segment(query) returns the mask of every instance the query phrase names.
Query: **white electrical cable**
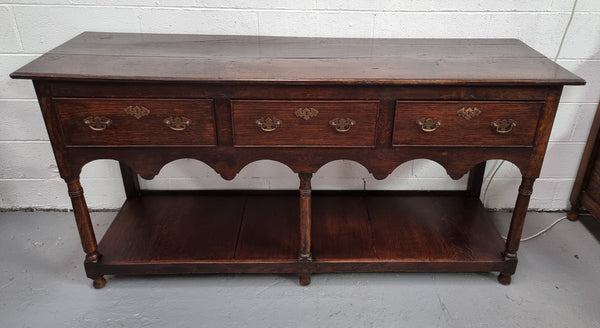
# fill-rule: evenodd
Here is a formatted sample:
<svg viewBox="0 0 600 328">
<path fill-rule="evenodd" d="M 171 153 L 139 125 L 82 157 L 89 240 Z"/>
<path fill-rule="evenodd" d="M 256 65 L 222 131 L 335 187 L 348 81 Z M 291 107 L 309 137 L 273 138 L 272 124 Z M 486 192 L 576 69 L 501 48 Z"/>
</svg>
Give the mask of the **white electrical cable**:
<svg viewBox="0 0 600 328">
<path fill-rule="evenodd" d="M 552 224 L 538 232 L 528 237 L 520 239 L 521 242 L 524 242 L 530 240 L 539 236 L 546 232 L 556 225 L 558 223 L 563 220 L 567 218 L 567 216 L 564 216 L 554 221 Z M 502 237 L 505 241 L 507 238 L 508 237 L 502 236 Z"/>
<path fill-rule="evenodd" d="M 576 9 L 577 4 L 577 0 L 575 0 L 572 8 L 571 13 L 560 42 L 559 48 L 553 61 L 557 62 L 559 56 L 563 46 L 568 31 L 573 19 Z M 567 216 L 563 216 L 552 223 L 552 224 L 538 232 L 528 237 L 520 239 L 521 243 L 522 242 L 528 241 L 537 237 L 543 234 L 548 231 L 557 224 L 561 221 L 567 218 Z M 505 161 L 506 160 L 502 160 L 495 168 L 490 176 L 482 197 L 482 203 L 485 205 L 486 198 L 488 190 L 495 176 Z M 500 236 L 505 240 L 508 238 L 505 236 Z"/>
<path fill-rule="evenodd" d="M 558 58 L 563 47 L 564 42 L 566 38 L 567 33 L 571 24 L 576 10 L 577 4 L 577 0 L 575 0 L 572 8 L 571 13 L 564 32 L 559 45 L 559 48 L 553 61 L 557 63 Z"/>
<path fill-rule="evenodd" d="M 537 237 L 548 231 L 558 223 L 563 220 L 567 218 L 567 216 L 564 216 L 554 221 L 552 224 L 531 236 L 524 238 L 520 239 L 521 242 L 527 241 Z M 592 214 L 582 213 L 577 214 L 581 216 L 585 215 L 588 216 Z M 505 241 L 508 237 L 502 236 L 501 236 Z"/>
<path fill-rule="evenodd" d="M 554 62 L 557 62 L 559 56 L 563 46 L 569 28 L 572 22 L 575 12 L 577 4 L 577 0 L 575 0 L 572 7 L 571 14 L 564 32 L 559 45 L 559 48 L 554 59 Z M 537 237 L 548 231 L 558 223 L 563 220 L 567 218 L 567 216 L 563 216 L 552 223 L 552 224 L 538 232 L 528 237 L 520 239 L 521 242 L 527 241 Z M 498 166 L 491 176 L 484 193 L 483 200 L 485 205 L 485 198 L 492 179 L 493 179 L 500 166 L 505 162 L 503 160 Z M 502 236 L 505 241 L 508 237 Z"/>
<path fill-rule="evenodd" d="M 488 182 L 484 191 L 482 199 L 482 203 L 484 206 L 485 208 L 487 194 L 488 190 L 489 189 L 493 179 L 505 161 L 506 160 L 502 160 L 495 168 L 488 180 Z"/>
</svg>

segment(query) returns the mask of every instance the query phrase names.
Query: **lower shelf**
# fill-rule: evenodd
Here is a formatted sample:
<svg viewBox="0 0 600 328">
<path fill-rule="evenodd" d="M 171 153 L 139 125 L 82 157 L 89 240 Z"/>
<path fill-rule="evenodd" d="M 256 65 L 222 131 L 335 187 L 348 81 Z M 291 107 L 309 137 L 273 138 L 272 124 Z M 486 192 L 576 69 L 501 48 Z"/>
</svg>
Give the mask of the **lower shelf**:
<svg viewBox="0 0 600 328">
<path fill-rule="evenodd" d="M 298 197 L 296 193 L 229 193 L 174 192 L 170 193 L 150 193 L 138 198 L 128 199 L 101 241 L 98 248 L 103 257 L 96 263 L 86 263 L 86 271 L 90 277 L 112 274 L 269 273 L 369 272 L 416 272 L 486 272 L 493 271 L 514 272 L 516 261 L 506 261 L 501 254 L 504 249 L 504 242 L 494 227 L 480 201 L 463 192 L 413 193 L 354 193 L 314 192 L 312 199 L 312 262 L 297 261 L 299 244 Z"/>
</svg>

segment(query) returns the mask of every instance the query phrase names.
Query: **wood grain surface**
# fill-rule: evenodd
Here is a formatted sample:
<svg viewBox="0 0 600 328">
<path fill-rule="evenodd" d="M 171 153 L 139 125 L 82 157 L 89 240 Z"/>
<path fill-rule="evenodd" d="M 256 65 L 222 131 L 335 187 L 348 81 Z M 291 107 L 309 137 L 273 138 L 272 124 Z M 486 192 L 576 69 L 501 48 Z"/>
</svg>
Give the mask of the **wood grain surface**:
<svg viewBox="0 0 600 328">
<path fill-rule="evenodd" d="M 496 145 L 533 146 L 535 131 L 543 104 L 539 102 L 492 102 L 478 101 L 462 102 L 442 101 L 434 102 L 422 101 L 418 102 L 404 101 L 397 101 L 393 135 L 393 145 Z M 515 125 L 508 133 L 498 133 L 491 123 L 497 120 L 509 120 L 513 120 Z M 417 121 L 424 118 L 436 119 L 441 125 L 433 131 L 426 132 L 418 125 Z M 461 108 L 476 108 L 481 112 L 477 116 L 466 119 L 456 114 Z"/>
<path fill-rule="evenodd" d="M 250 81 L 299 83 L 303 82 L 435 84 L 509 84 L 528 83 L 551 84 L 584 84 L 583 80 L 559 66 L 539 53 L 515 39 L 342 39 L 236 36 L 105 33 L 86 32 L 65 44 L 56 48 L 12 74 L 13 78 L 47 79 L 138 80 L 185 81 Z"/>
<path fill-rule="evenodd" d="M 213 194 L 192 192 L 164 193 L 159 192 L 128 200 L 99 245 L 99 250 L 103 255 L 101 261 L 87 265 L 94 270 L 100 269 L 105 273 L 128 273 L 132 266 L 149 269 L 146 273 L 184 272 L 192 267 L 203 272 L 218 272 L 206 265 L 220 262 L 219 270 L 231 272 L 262 272 L 261 265 L 277 267 L 280 272 L 295 272 L 303 269 L 296 264 L 298 239 L 297 198 L 293 193 L 270 192 L 252 193 L 234 192 Z M 320 192 L 313 194 L 313 264 L 307 264 L 311 272 L 380 271 L 418 271 L 418 263 L 430 263 L 425 270 L 442 271 L 461 271 L 460 267 L 471 262 L 463 271 L 485 271 L 513 265 L 504 263 L 502 256 L 503 242 L 480 202 L 464 193 L 431 193 L 411 194 L 390 192 L 385 194 L 346 192 Z"/>
</svg>

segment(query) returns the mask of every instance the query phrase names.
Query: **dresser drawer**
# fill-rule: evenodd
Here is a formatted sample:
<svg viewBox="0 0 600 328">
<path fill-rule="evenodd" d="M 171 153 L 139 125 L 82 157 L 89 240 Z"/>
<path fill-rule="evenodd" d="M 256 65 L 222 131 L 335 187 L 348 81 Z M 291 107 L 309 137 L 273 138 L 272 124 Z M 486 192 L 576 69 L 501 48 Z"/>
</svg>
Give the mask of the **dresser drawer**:
<svg viewBox="0 0 600 328">
<path fill-rule="evenodd" d="M 54 105 L 60 118 L 62 131 L 67 145 L 216 145 L 216 138 L 212 100 L 131 99 L 59 98 L 54 100 Z"/>
<path fill-rule="evenodd" d="M 504 145 L 532 146 L 540 113 L 543 108 L 543 102 L 499 102 L 477 101 L 466 102 L 438 101 L 397 101 L 396 105 L 393 134 L 393 145 L 397 146 L 404 145 Z"/>
<path fill-rule="evenodd" d="M 234 143 L 238 146 L 325 146 L 360 147 L 374 147 L 376 137 L 375 130 L 379 107 L 379 101 L 282 101 L 260 100 L 233 100 L 231 104 L 233 121 Z"/>
</svg>

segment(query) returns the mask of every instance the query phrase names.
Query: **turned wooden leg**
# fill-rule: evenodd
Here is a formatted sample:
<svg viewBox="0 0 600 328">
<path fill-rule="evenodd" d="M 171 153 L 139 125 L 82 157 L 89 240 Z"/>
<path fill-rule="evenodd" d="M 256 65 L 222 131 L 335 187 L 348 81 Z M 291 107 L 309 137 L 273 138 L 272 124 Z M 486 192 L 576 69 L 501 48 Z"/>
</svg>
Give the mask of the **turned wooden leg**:
<svg viewBox="0 0 600 328">
<path fill-rule="evenodd" d="M 503 273 L 500 273 L 498 277 L 498 281 L 503 285 L 509 285 L 511 281 L 511 275 Z"/>
<path fill-rule="evenodd" d="M 508 236 L 506 242 L 506 247 L 503 256 L 507 262 L 514 262 L 514 267 L 516 267 L 517 257 L 517 251 L 519 247 L 528 207 L 532 190 L 533 184 L 535 180 L 534 178 L 523 177 L 516 202 L 511 221 Z M 513 270 L 501 272 L 498 278 L 499 282 L 503 284 L 509 284 L 511 279 L 510 278 L 514 273 L 514 268 Z"/>
<path fill-rule="evenodd" d="M 86 255 L 85 258 L 85 263 L 95 263 L 99 261 L 102 255 L 98 252 L 98 247 L 88 209 L 85 199 L 83 195 L 83 190 L 80 184 L 79 177 L 71 180 L 67 180 L 68 191 L 72 204 L 75 218 L 83 249 Z M 106 282 L 102 276 L 96 277 L 89 277 L 94 280 L 93 285 L 96 288 L 102 288 Z"/>
<path fill-rule="evenodd" d="M 305 274 L 300 274 L 299 279 L 299 284 L 302 286 L 306 286 L 310 284 L 311 282 L 311 274 L 309 273 Z"/>
<path fill-rule="evenodd" d="M 306 260 L 312 260 L 311 247 L 311 187 L 310 180 L 313 174 L 307 173 L 300 173 L 300 202 L 299 204 L 300 208 L 299 212 L 300 230 L 300 247 L 299 260 L 305 261 Z"/>
<path fill-rule="evenodd" d="M 300 248 L 298 260 L 302 262 L 312 262 L 311 243 L 311 185 L 310 181 L 312 177 L 312 173 L 299 173 L 300 181 L 300 187 L 299 192 L 300 196 L 299 207 L 299 217 L 300 239 Z M 304 286 L 308 285 L 310 282 L 310 273 L 302 273 L 300 276 L 300 284 Z"/>
<path fill-rule="evenodd" d="M 572 206 L 570 210 L 568 211 L 567 215 L 567 219 L 569 219 L 571 221 L 577 221 L 578 219 L 579 213 L 579 209 L 578 211 L 579 206 L 575 204 L 572 204 Z"/>
<path fill-rule="evenodd" d="M 581 207 L 581 196 L 582 192 L 577 192 L 573 191 L 573 192 L 570 197 L 570 201 L 571 207 L 567 214 L 567 219 L 571 220 L 569 221 L 574 221 L 578 220 L 579 212 L 579 211 Z M 578 183 L 576 180 L 576 186 Z M 574 190 L 575 190 L 576 187 L 574 187 Z"/>
<path fill-rule="evenodd" d="M 106 284 L 106 279 L 102 276 L 100 276 L 100 277 L 93 280 L 93 287 L 97 289 L 99 289 L 103 288 Z"/>
</svg>

